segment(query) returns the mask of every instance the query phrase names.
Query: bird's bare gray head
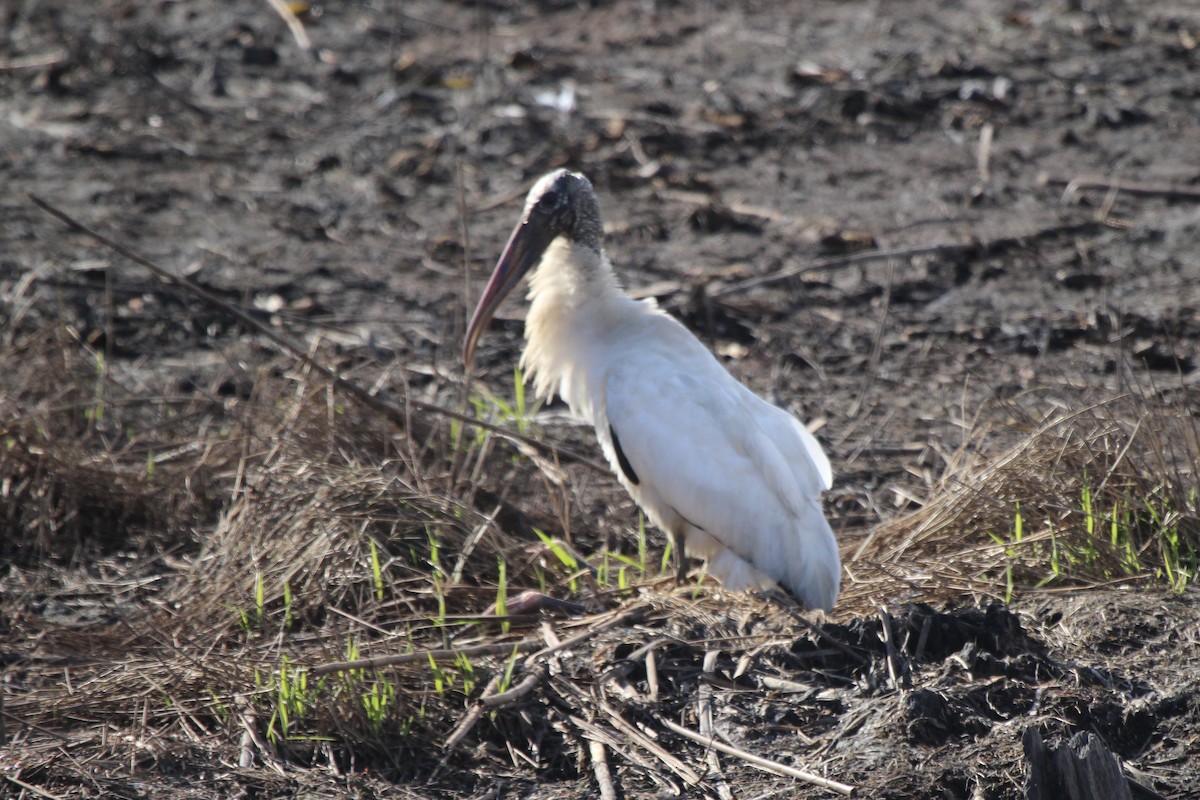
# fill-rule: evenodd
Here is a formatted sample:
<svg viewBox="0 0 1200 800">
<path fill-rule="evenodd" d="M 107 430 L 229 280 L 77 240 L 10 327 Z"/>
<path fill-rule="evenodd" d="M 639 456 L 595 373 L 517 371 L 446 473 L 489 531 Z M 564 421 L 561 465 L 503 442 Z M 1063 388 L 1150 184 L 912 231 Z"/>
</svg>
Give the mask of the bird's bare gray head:
<svg viewBox="0 0 1200 800">
<path fill-rule="evenodd" d="M 527 195 L 521 226 L 534 225 L 540 226 L 555 236 L 561 235 L 571 240 L 573 244 L 599 251 L 602 245 L 603 230 L 599 206 L 592 184 L 584 175 L 560 169 L 545 175 L 534 184 Z"/>
<path fill-rule="evenodd" d="M 513 231 L 469 323 L 463 347 L 464 364 L 470 365 L 476 344 L 498 306 L 526 273 L 537 266 L 552 243 L 561 238 L 591 254 L 591 262 L 600 263 L 603 234 L 603 228 L 598 202 L 590 181 L 581 174 L 559 169 L 540 178 L 529 191 L 521 219 Z"/>
</svg>

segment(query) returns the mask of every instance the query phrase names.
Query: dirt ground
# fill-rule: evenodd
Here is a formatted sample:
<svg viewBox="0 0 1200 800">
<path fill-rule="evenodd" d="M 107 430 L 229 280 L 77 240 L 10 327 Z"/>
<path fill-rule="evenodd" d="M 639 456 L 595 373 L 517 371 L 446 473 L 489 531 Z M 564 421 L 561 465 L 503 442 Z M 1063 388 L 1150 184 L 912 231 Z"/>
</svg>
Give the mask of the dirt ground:
<svg viewBox="0 0 1200 800">
<path fill-rule="evenodd" d="M 95 350 L 132 393 L 248 398 L 259 370 L 287 371 L 267 342 L 33 206 L 30 192 L 308 344 L 365 386 L 404 384 L 413 400 L 452 404 L 463 397 L 460 351 L 464 322 L 535 178 L 561 165 L 587 173 L 602 199 L 609 254 L 630 293 L 654 297 L 701 336 L 749 386 L 812 423 L 835 468 L 827 505 L 847 563 L 850 600 L 823 624 L 866 661 L 819 650 L 796 629 L 772 629 L 798 644 L 761 656 L 779 675 L 831 675 L 823 689 L 723 694 L 715 713 L 748 750 L 821 772 L 879 799 L 1024 797 L 1023 730 L 1037 725 L 1049 739 L 1090 730 L 1122 760 L 1137 797 L 1193 798 L 1200 778 L 1200 609 L 1194 588 L 1176 594 L 1149 579 L 1020 591 L 1006 608 L 1002 592 L 856 591 L 855 553 L 880 523 L 919 509 L 960 452 L 1006 446 L 1046 418 L 1125 393 L 1188 414 L 1200 381 L 1200 7 L 1191 2 L 897 0 L 893 2 L 368 2 L 298 7 L 308 52 L 266 1 L 0 2 L 0 325 L 7 344 L 51 324 Z M 204 761 L 194 751 L 165 767 L 134 759 L 87 784 L 22 753 L 22 661 L 77 656 L 30 643 L 33 632 L 86 623 L 79 608 L 20 590 L 39 568 L 12 511 L 1 523 L 9 567 L 0 624 L 10 745 L 0 747 L 0 796 L 27 796 L 26 783 L 54 796 L 251 796 L 298 793 L 301 783 L 237 773 L 237 730 Z M 588 546 L 630 538 L 637 512 L 610 477 L 575 469 L 566 488 L 496 457 L 479 489 Z M 516 758 L 494 786 L 431 767 L 331 779 L 319 796 L 598 796 L 591 769 L 572 757 L 530 764 Z M 510 397 L 523 310 L 510 300 L 478 350 L 475 380 Z M 222 511 L 218 501 L 196 524 L 128 557 L 188 562 Z M 734 797 L 829 796 L 828 792 L 748 769 Z M 551 406 L 537 418 L 551 436 L 597 458 L 590 437 Z M 45 399 L 0 384 L 0 433 Z M 655 795 L 665 788 L 617 757 L 612 763 L 624 797 Z M 89 570 L 86 548 L 52 555 L 66 572 Z M 888 674 L 887 618 L 908 677 Z M 679 678 L 666 703 L 680 714 L 696 683 Z M 676 662 L 703 659 L 699 643 L 671 652 Z M 44 728 L 70 740 L 70 713 Z M 680 788 L 686 796 L 719 796 L 708 783 Z M 737 657 L 717 667 L 735 686 Z"/>
</svg>

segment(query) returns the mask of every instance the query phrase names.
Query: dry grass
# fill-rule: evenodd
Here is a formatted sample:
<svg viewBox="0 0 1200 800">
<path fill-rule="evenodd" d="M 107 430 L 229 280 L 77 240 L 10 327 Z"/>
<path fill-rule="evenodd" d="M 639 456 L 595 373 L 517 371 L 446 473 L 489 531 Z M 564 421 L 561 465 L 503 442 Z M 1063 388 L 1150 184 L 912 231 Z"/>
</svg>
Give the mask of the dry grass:
<svg viewBox="0 0 1200 800">
<path fill-rule="evenodd" d="M 900 577 L 918 597 L 953 595 L 968 591 L 1005 598 L 1021 588 L 1153 580 L 1180 591 L 1190 583 L 1200 565 L 1200 430 L 1189 404 L 1166 405 L 1156 396 L 1140 393 L 1121 396 L 1070 413 L 1056 410 L 1040 421 L 1010 405 L 1010 427 L 977 431 L 957 454 L 922 509 L 875 526 L 849 559 L 851 566 L 881 574 L 882 587 L 867 579 L 847 592 L 846 603 L 863 594 L 877 596 Z"/>
<path fill-rule="evenodd" d="M 300 783 L 319 793 L 414 781 L 470 793 L 501 776 L 513 782 L 584 778 L 595 765 L 597 742 L 635 767 L 625 791 L 676 789 L 694 780 L 691 766 L 660 752 L 626 717 L 618 698 L 640 702 L 643 728 L 683 715 L 688 674 L 670 654 L 708 648 L 730 653 L 747 664 L 796 640 L 795 612 L 775 602 L 679 586 L 650 574 L 620 590 L 558 559 L 527 527 L 497 523 L 479 481 L 492 461 L 522 456 L 429 419 L 420 440 L 309 375 L 266 365 L 250 376 L 213 366 L 195 391 L 161 394 L 105 366 L 95 352 L 56 328 L 16 336 L 6 352 L 0 424 L 0 516 L 5 528 L 2 616 L 7 734 L 20 753 L 18 777 L 60 797 L 135 791 L 139 774 L 187 776 L 241 764 L 265 790 Z M 1196 420 L 1141 399 L 1115 401 L 1043 421 L 999 456 L 965 448 L 922 510 L 874 527 L 847 558 L 850 578 L 838 615 L 873 614 L 882 600 L 1005 596 L 1009 585 L 1162 578 L 1166 570 L 1196 569 Z M 571 619 L 551 613 L 495 616 L 502 564 L 509 598 L 528 588 L 581 603 Z M 642 694 L 624 681 L 630 669 L 645 670 L 661 647 L 661 693 Z M 389 656 L 394 663 L 314 671 L 328 662 Z M 220 782 L 180 792 L 220 796 Z M 1049 575 L 1050 553 L 1057 553 L 1060 574 Z M 1014 536 L 1018 502 L 1024 535 Z M 1121 537 L 1107 536 L 1115 518 Z"/>
<path fill-rule="evenodd" d="M 14 665 L 6 672 L 8 732 L 21 745 L 23 773 L 69 792 L 145 769 L 172 771 L 179 764 L 244 758 L 266 765 L 325 762 L 350 770 L 368 767 L 394 779 L 430 773 L 441 758 L 428 744 L 443 739 L 485 684 L 507 666 L 505 642 L 525 639 L 533 617 L 476 621 L 497 599 L 500 567 L 513 587 L 564 588 L 573 578 L 529 531 L 508 532 L 463 501 L 468 497 L 492 498 L 465 479 L 492 448 L 465 435 L 456 450 L 447 426 L 435 441 L 412 442 L 385 419 L 305 375 L 263 367 L 250 380 L 217 368 L 204 386 L 244 385 L 242 393 L 224 397 L 203 391 L 149 399 L 102 365 L 102 358 L 78 341 L 51 328 L 29 332 L 0 357 L 13 368 L 5 378 L 0 457 L 6 559 L 2 628 Z M 428 657 L 388 668 L 343 670 L 298 688 L 305 667 L 355 657 L 481 645 L 497 645 L 495 656 L 433 664 Z M 61 759 L 64 741 L 86 755 L 87 768 Z M 612 603 L 599 594 L 588 603 L 599 612 Z M 250 744 L 241 743 L 243 728 L 255 731 Z"/>
</svg>

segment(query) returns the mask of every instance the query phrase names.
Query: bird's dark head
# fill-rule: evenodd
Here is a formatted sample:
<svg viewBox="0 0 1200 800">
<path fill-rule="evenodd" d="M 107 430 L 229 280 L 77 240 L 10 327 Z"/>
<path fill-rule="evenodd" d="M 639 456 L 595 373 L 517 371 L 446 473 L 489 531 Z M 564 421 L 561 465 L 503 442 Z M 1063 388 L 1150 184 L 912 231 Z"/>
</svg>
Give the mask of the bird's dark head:
<svg viewBox="0 0 1200 800">
<path fill-rule="evenodd" d="M 536 182 L 528 193 L 522 217 L 514 236 L 523 228 L 534 226 L 550 237 L 565 236 L 575 244 L 599 250 L 602 237 L 602 226 L 598 202 L 592 184 L 584 175 L 560 169 L 545 175 Z"/>
<path fill-rule="evenodd" d="M 550 244 L 560 237 L 567 239 L 576 247 L 586 248 L 599 254 L 602 243 L 603 231 L 598 202 L 590 181 L 581 174 L 559 169 L 540 178 L 529 191 L 520 222 L 515 227 L 468 325 L 463 348 L 464 365 L 470 365 L 476 344 L 499 305 L 525 274 L 538 265 Z"/>
</svg>

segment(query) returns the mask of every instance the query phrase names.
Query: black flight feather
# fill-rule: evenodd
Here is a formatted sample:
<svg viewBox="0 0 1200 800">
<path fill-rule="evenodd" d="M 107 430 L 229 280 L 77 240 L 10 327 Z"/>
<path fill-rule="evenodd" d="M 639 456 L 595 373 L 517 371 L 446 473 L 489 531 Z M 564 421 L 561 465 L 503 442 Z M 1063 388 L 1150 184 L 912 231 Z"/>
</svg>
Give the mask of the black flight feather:
<svg viewBox="0 0 1200 800">
<path fill-rule="evenodd" d="M 635 485 L 639 485 L 639 479 L 635 471 L 630 463 L 621 447 L 620 443 L 614 428 L 610 425 L 610 432 L 611 438 L 619 466 L 622 472 L 629 481 Z"/>
</svg>

